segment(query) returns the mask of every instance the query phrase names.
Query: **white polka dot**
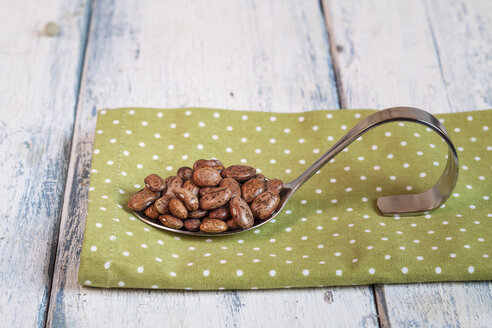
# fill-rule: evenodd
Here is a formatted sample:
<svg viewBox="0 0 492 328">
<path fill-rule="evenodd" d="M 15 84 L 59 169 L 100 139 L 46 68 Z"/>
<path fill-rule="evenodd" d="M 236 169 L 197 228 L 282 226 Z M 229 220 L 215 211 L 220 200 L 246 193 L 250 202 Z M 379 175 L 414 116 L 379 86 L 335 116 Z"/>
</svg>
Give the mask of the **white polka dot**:
<svg viewBox="0 0 492 328">
<path fill-rule="evenodd" d="M 143 167 L 143 165 L 142 164 L 138 164 L 135 166 L 139 169 L 142 169 Z"/>
<path fill-rule="evenodd" d="M 409 273 L 408 272 L 408 268 L 407 267 L 403 267 L 402 269 L 402 273 L 405 274 Z"/>
<path fill-rule="evenodd" d="M 273 144 L 274 143 L 276 143 L 276 139 L 272 138 L 268 141 Z"/>
<path fill-rule="evenodd" d="M 116 143 L 117 140 L 115 138 L 111 138 L 113 139 L 110 139 L 110 143 Z"/>
<path fill-rule="evenodd" d="M 241 270 L 237 270 L 236 273 L 237 276 L 242 276 L 243 275 L 243 271 Z"/>
<path fill-rule="evenodd" d="M 205 127 L 205 123 L 204 122 L 200 122 L 198 123 L 199 127 Z"/>
<path fill-rule="evenodd" d="M 308 276 L 309 274 L 309 270 L 305 269 L 302 271 L 302 273 L 304 276 Z"/>
<path fill-rule="evenodd" d="M 255 153 L 259 154 L 260 152 L 261 154 L 261 149 L 255 149 Z"/>
<path fill-rule="evenodd" d="M 269 274 L 272 278 L 273 277 L 276 275 L 276 271 L 274 270 L 270 270 Z"/>
<path fill-rule="evenodd" d="M 188 138 L 190 135 L 190 133 L 186 132 L 183 134 L 183 137 Z"/>
<path fill-rule="evenodd" d="M 109 269 L 111 264 L 110 260 L 109 262 L 108 260 L 106 263 L 105 261 L 104 267 L 105 269 Z"/>
<path fill-rule="evenodd" d="M 416 256 L 417 260 L 421 261 L 421 260 L 425 259 L 421 256 L 417 256 L 417 258 Z"/>
<path fill-rule="evenodd" d="M 373 268 L 371 268 L 368 270 L 369 274 L 373 275 L 375 273 L 375 269 Z"/>
<path fill-rule="evenodd" d="M 91 246 L 90 251 L 94 252 L 97 251 L 97 247 L 95 246 Z"/>
<path fill-rule="evenodd" d="M 301 138 L 297 141 L 300 143 L 304 143 L 306 141 L 302 138 Z"/>
<path fill-rule="evenodd" d="M 456 254 L 455 253 L 451 253 L 450 256 L 452 258 L 456 258 Z"/>
<path fill-rule="evenodd" d="M 346 125 L 342 125 L 341 128 L 342 130 L 346 130 L 347 128 L 347 126 Z"/>
<path fill-rule="evenodd" d="M 473 266 L 469 266 L 468 268 L 468 272 L 471 273 L 475 272 L 474 271 L 474 267 Z"/>
<path fill-rule="evenodd" d="M 204 270 L 203 272 L 203 276 L 206 276 L 204 277 L 209 276 L 210 272 L 209 270 Z"/>
<path fill-rule="evenodd" d="M 372 168 L 375 170 L 379 170 L 380 168 L 381 167 L 377 165 Z"/>
<path fill-rule="evenodd" d="M 271 116 L 270 119 L 273 123 L 274 122 L 276 121 L 276 117 L 275 116 Z"/>
</svg>

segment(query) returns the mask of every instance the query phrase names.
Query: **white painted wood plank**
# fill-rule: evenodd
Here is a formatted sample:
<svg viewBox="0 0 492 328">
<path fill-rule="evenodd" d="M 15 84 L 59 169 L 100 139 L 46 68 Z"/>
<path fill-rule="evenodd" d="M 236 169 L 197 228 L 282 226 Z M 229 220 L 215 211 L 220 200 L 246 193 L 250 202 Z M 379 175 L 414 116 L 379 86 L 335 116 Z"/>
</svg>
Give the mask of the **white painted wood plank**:
<svg viewBox="0 0 492 328">
<path fill-rule="evenodd" d="M 0 1 L 0 152 L 2 159 L 0 163 L 0 199 L 2 199 L 0 233 L 0 310 L 1 326 L 15 327 L 26 326 L 44 327 L 57 242 L 59 221 L 69 154 L 81 63 L 83 52 L 87 19 L 87 1 L 81 0 L 68 2 L 60 0 L 38 1 Z M 44 30 L 46 24 L 51 21 L 60 27 L 60 34 L 49 37 Z"/>
<path fill-rule="evenodd" d="M 337 107 L 337 99 L 322 15 L 317 1 L 235 1 L 217 0 L 204 2 L 196 0 L 176 1 L 137 1 L 126 0 L 117 2 L 95 1 L 80 103 L 78 109 L 64 206 L 48 324 L 52 326 L 82 326 L 99 327 L 103 326 L 166 325 L 176 327 L 325 326 L 332 323 L 341 326 L 378 326 L 371 287 L 360 287 L 258 291 L 202 292 L 111 290 L 82 288 L 77 285 L 76 278 L 86 210 L 88 179 L 95 123 L 96 108 L 131 106 L 173 107 L 196 106 L 273 111 L 297 111 Z"/>
<path fill-rule="evenodd" d="M 488 1 L 387 1 L 369 2 L 324 0 L 324 6 L 331 28 L 331 42 L 338 44 L 337 59 L 338 76 L 343 87 L 342 98 L 349 108 L 382 108 L 398 105 L 408 105 L 422 108 L 434 113 L 441 113 L 488 108 L 492 107 L 492 17 L 492 3 Z M 443 283 L 404 285 L 387 285 L 375 286 L 382 326 L 409 327 L 438 327 L 447 326 L 484 327 L 492 323 L 492 286 L 490 282 L 471 283 Z"/>
</svg>

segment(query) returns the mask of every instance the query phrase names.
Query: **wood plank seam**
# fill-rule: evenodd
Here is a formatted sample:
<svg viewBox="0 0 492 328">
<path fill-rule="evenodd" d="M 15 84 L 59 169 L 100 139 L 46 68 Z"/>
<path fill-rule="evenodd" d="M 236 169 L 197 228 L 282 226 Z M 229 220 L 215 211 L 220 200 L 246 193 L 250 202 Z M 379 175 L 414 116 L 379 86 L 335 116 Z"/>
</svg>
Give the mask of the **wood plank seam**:
<svg viewBox="0 0 492 328">
<path fill-rule="evenodd" d="M 86 66 L 87 49 L 90 33 L 92 18 L 93 8 L 95 0 L 92 0 L 88 8 L 88 12 L 86 16 L 84 36 L 79 67 L 77 69 L 79 77 L 76 88 L 76 96 L 73 114 L 75 119 L 79 105 L 82 88 L 82 82 Z M 44 315 L 43 326 L 47 328 L 48 320 L 48 316 L 51 304 L 51 300 L 53 287 L 53 281 L 56 261 L 59 250 L 58 250 L 61 222 L 60 221 L 55 233 L 56 237 L 53 247 L 54 249 L 54 255 L 52 259 L 50 259 L 50 265 L 48 273 L 50 280 L 50 285 L 47 294 L 46 306 Z M 61 221 L 63 212 L 67 201 L 66 193 L 67 189 L 68 170 L 69 164 L 67 167 L 67 174 L 65 178 L 65 185 L 62 192 L 64 196 L 61 206 L 62 213 L 60 211 L 59 220 Z M 72 153 L 74 137 L 74 131 L 76 124 L 76 119 L 73 120 L 72 132 L 70 144 L 70 148 L 67 153 L 71 154 Z M 73 159 L 70 155 L 69 162 Z"/>
<path fill-rule="evenodd" d="M 330 56 L 332 63 L 332 67 L 334 74 L 335 83 L 338 97 L 339 109 L 347 109 L 347 99 L 346 99 L 342 81 L 341 76 L 341 72 L 338 57 L 338 47 L 336 43 L 333 31 L 333 27 L 331 18 L 329 12 L 329 0 L 319 0 L 320 9 L 322 14 L 324 18 L 326 33 L 327 34 Z"/>
<path fill-rule="evenodd" d="M 436 38 L 433 26 L 430 18 L 428 6 L 426 2 L 424 0 L 423 4 L 424 10 L 425 8 L 426 20 L 428 25 L 431 38 L 432 42 L 436 55 L 437 65 L 438 63 L 439 70 L 443 85 L 445 86 L 444 91 L 445 89 L 446 98 L 450 111 L 452 112 L 453 107 L 449 95 L 448 89 L 447 87 L 449 84 L 446 80 L 442 63 L 441 56 L 438 44 Z"/>
</svg>

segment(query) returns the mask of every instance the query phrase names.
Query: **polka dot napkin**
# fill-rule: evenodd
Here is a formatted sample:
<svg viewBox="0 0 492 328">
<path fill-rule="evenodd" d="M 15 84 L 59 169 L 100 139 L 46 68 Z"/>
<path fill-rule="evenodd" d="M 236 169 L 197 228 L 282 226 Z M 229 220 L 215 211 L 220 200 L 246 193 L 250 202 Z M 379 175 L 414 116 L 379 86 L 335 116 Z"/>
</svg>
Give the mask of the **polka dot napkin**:
<svg viewBox="0 0 492 328">
<path fill-rule="evenodd" d="M 207 238 L 178 235 L 153 228 L 138 220 L 126 207 L 127 200 L 141 188 L 146 175 L 156 173 L 164 177 L 175 174 L 180 166 L 190 166 L 199 158 L 219 158 L 225 165 L 244 164 L 252 166 L 269 178 L 279 178 L 287 182 L 294 179 L 360 120 L 374 112 L 369 110 L 328 110 L 289 114 L 191 108 L 185 109 L 127 109 L 99 111 L 93 155 L 87 220 L 79 270 L 79 283 L 86 286 L 108 287 L 176 289 L 256 289 L 382 283 L 399 283 L 436 281 L 492 280 L 492 207 L 490 203 L 492 158 L 492 139 L 488 124 L 492 123 L 492 110 L 439 115 L 456 147 L 460 158 L 460 174 L 458 183 L 450 199 L 438 211 L 414 217 L 383 217 L 378 214 L 374 201 L 380 196 L 421 192 L 433 185 L 445 167 L 447 148 L 439 136 L 422 126 L 410 123 L 391 123 L 375 128 L 356 141 L 329 163 L 293 196 L 279 216 L 259 229 L 232 236 Z"/>
</svg>

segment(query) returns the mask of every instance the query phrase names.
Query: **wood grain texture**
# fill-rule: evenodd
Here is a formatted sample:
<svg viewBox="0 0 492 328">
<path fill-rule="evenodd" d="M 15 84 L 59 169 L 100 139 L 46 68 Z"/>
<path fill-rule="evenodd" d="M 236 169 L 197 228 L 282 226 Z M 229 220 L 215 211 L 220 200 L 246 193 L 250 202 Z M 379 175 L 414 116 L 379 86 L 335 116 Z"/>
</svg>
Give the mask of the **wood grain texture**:
<svg viewBox="0 0 492 328">
<path fill-rule="evenodd" d="M 327 17 L 331 42 L 337 45 L 337 71 L 342 87 L 342 102 L 346 103 L 348 108 L 383 108 L 398 105 L 408 105 L 422 108 L 434 113 L 440 113 L 488 108 L 492 108 L 492 18 L 492 3 L 488 1 L 388 1 L 368 2 L 323 0 L 323 6 Z M 471 283 L 443 283 L 404 285 L 376 285 L 376 295 L 381 327 L 487 327 L 492 321 L 492 284 L 488 282 Z"/>
<path fill-rule="evenodd" d="M 196 0 L 176 1 L 95 1 L 89 41 L 76 120 L 54 277 L 48 325 L 56 327 L 156 326 L 186 327 L 319 326 L 335 323 L 339 326 L 377 327 L 377 320 L 371 288 L 367 287 L 332 288 L 262 291 L 198 292 L 90 289 L 80 287 L 75 283 L 85 220 L 90 163 L 97 108 L 131 106 L 175 107 L 196 106 L 290 112 L 324 108 L 337 108 L 338 103 L 322 16 L 318 1 L 235 1 L 217 0 L 204 2 Z"/>
<path fill-rule="evenodd" d="M 80 67 L 83 53 L 87 19 L 87 2 L 82 0 L 68 2 L 60 0 L 38 2 L 26 1 L 0 1 L 0 145 L 0 196 L 2 203 L 0 210 L 0 301 L 0 326 L 17 327 L 43 327 L 49 299 L 65 180 L 68 164 L 75 105 L 78 91 Z M 59 35 L 47 36 L 45 26 L 50 20 L 60 27 Z"/>
</svg>

